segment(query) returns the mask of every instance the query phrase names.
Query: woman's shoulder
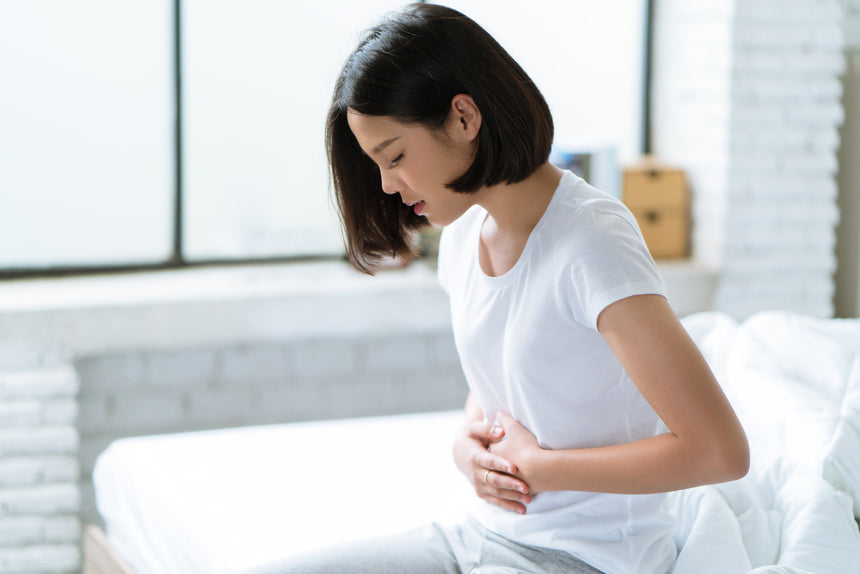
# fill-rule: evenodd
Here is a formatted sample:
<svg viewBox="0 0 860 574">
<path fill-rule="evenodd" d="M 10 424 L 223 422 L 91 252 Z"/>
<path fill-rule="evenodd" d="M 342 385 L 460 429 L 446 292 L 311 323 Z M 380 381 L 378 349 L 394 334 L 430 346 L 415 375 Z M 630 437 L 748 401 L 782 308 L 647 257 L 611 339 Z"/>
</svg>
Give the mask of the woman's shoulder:
<svg viewBox="0 0 860 574">
<path fill-rule="evenodd" d="M 607 236 L 631 234 L 642 237 L 634 217 L 628 208 L 616 197 L 591 185 L 580 177 L 568 172 L 563 179 L 558 190 L 560 195 L 549 218 L 550 228 L 554 230 L 554 234 L 562 234 L 579 241 L 591 238 L 603 238 Z"/>
</svg>

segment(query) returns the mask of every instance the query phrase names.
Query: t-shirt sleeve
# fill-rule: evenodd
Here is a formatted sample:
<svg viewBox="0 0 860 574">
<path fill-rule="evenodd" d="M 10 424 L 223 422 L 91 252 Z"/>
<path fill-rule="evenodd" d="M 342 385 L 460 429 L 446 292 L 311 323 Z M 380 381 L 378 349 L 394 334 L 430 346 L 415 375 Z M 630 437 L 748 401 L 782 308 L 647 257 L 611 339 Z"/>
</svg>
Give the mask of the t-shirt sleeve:
<svg viewBox="0 0 860 574">
<path fill-rule="evenodd" d="M 575 234 L 575 252 L 570 269 L 571 296 L 569 300 L 571 312 L 575 320 L 593 329 L 597 329 L 597 319 L 600 313 L 612 303 L 633 295 L 652 294 L 666 296 L 665 286 L 658 269 L 646 246 L 633 216 L 621 213 L 624 208 L 614 209 L 597 209 L 589 213 L 584 221 L 580 221 Z"/>
</svg>

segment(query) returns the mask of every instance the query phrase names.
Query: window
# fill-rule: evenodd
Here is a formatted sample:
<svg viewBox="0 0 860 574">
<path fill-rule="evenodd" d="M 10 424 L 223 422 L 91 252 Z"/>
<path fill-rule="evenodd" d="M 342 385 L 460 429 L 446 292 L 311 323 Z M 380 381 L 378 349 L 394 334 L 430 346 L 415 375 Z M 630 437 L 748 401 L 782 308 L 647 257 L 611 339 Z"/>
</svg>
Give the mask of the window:
<svg viewBox="0 0 860 574">
<path fill-rule="evenodd" d="M 185 0 L 183 4 L 184 136 L 184 188 L 186 200 L 185 241 L 188 259 L 254 258 L 280 256 L 341 255 L 343 246 L 335 213 L 329 197 L 323 130 L 337 72 L 357 42 L 360 33 L 386 12 L 401 5 L 390 0 L 286 3 L 280 0 Z"/>
<path fill-rule="evenodd" d="M 19 268 L 156 263 L 170 256 L 175 164 L 173 140 L 173 107 L 171 6 L 169 2 L 95 0 L 0 2 L 0 243 L 0 268 Z"/>
<path fill-rule="evenodd" d="M 644 0 L 614 0 L 610 2 L 596 2 L 592 0 L 531 0 L 526 10 L 518 0 L 445 0 L 445 4 L 468 14 L 490 32 L 527 72 L 547 99 L 555 124 L 555 143 L 560 146 L 614 145 L 621 161 L 631 161 L 642 153 L 643 125 L 643 87 L 645 79 L 645 48 L 647 4 Z"/>
<path fill-rule="evenodd" d="M 337 72 L 363 29 L 402 3 L 392 0 L 295 2 L 276 0 L 79 0 L 30 0 L 0 3 L 0 75 L 5 81 L 0 97 L 0 274 L 13 275 L 46 269 L 150 266 L 292 257 L 341 256 L 343 247 L 329 192 L 323 142 L 323 124 Z M 623 161 L 641 152 L 646 1 L 638 0 L 604 3 L 579 0 L 533 0 L 527 7 L 511 0 L 452 0 L 445 3 L 467 14 L 491 31 L 532 76 L 548 100 L 556 122 L 556 143 L 581 147 L 589 142 L 610 143 Z"/>
</svg>

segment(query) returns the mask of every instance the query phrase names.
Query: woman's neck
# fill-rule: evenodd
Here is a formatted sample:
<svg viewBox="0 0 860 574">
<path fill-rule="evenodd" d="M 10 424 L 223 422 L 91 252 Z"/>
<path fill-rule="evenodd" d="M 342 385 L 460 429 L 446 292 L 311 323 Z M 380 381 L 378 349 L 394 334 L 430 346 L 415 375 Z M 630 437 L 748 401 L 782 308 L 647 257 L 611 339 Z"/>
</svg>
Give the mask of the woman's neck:
<svg viewBox="0 0 860 574">
<path fill-rule="evenodd" d="M 477 199 L 477 203 L 486 209 L 490 226 L 494 232 L 506 237 L 528 236 L 541 218 L 550 202 L 562 176 L 562 170 L 547 162 L 540 167 L 525 180 L 514 184 L 501 184 L 483 189 Z"/>
</svg>

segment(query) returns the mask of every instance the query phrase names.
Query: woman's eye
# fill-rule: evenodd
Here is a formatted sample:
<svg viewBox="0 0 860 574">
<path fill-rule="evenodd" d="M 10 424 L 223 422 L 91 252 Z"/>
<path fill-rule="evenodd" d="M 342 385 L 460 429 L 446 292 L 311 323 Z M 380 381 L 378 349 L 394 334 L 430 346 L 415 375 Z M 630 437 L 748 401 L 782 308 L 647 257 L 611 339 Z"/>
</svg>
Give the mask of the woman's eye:
<svg viewBox="0 0 860 574">
<path fill-rule="evenodd" d="M 403 157 L 403 154 L 400 154 L 390 162 L 389 168 L 393 168 L 397 166 Z"/>
</svg>

